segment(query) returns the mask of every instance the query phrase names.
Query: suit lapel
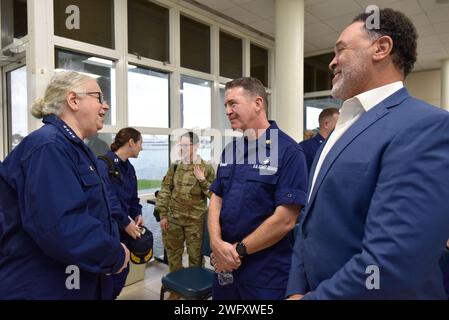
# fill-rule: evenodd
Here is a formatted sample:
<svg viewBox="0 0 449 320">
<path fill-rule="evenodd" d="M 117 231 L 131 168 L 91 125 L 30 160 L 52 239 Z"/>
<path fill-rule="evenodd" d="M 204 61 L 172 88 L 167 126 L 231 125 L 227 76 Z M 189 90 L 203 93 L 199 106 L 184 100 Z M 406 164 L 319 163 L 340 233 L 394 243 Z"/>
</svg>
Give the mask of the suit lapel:
<svg viewBox="0 0 449 320">
<path fill-rule="evenodd" d="M 323 150 L 328 141 L 328 138 L 324 140 L 324 141 L 321 145 L 319 149 L 318 149 L 313 161 L 311 169 L 309 175 L 308 183 L 308 187 L 307 189 L 310 193 L 311 187 L 311 186 L 315 170 L 316 170 L 316 166 Z"/>
<path fill-rule="evenodd" d="M 309 181 L 309 192 L 312 192 L 310 199 L 305 212 L 305 216 L 312 206 L 317 193 L 323 181 L 336 159 L 353 140 L 368 128 L 377 121 L 389 113 L 389 109 L 399 104 L 409 97 L 409 93 L 404 87 L 386 99 L 375 106 L 370 110 L 362 115 L 339 139 L 334 145 L 328 153 L 322 165 L 315 182 L 313 190 L 310 190 L 311 186 L 311 181 Z M 312 171 L 310 177 L 313 178 L 313 176 L 319 156 L 318 155 L 314 162 Z M 320 149 L 320 155 L 324 147 L 324 144 Z"/>
</svg>

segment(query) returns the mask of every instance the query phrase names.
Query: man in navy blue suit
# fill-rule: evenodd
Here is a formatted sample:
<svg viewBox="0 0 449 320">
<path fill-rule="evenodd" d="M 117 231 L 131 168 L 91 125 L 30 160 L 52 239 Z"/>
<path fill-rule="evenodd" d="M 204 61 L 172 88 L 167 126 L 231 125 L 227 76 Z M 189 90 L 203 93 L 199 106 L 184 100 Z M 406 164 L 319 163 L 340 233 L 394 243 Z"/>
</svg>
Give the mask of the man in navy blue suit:
<svg viewBox="0 0 449 320">
<path fill-rule="evenodd" d="M 411 97 L 403 85 L 404 79 L 411 71 L 416 60 L 417 34 L 413 24 L 402 13 L 389 9 L 379 11 L 380 27 L 372 29 L 370 14 L 361 14 L 344 30 L 336 42 L 335 55 L 329 66 L 334 73 L 332 95 L 344 101 L 335 130 L 318 152 L 313 163 L 308 190 L 308 202 L 294 250 L 286 295 L 291 299 L 445 299 L 442 270 L 439 265 L 449 234 L 449 213 L 447 207 L 449 196 L 449 113 Z"/>
<path fill-rule="evenodd" d="M 302 141 L 300 144 L 304 152 L 306 160 L 308 172 L 310 172 L 313 161 L 316 154 L 319 148 L 324 141 L 330 134 L 334 130 L 339 114 L 338 108 L 326 108 L 320 113 L 319 118 L 319 132 L 313 137 L 309 139 Z"/>
</svg>

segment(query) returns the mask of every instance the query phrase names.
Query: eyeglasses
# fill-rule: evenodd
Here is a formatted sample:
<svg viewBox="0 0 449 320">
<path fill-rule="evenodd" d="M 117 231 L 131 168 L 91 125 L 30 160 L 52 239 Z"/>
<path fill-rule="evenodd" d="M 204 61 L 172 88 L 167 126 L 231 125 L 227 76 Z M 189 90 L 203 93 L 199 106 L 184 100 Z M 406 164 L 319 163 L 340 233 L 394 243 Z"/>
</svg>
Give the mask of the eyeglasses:
<svg viewBox="0 0 449 320">
<path fill-rule="evenodd" d="M 187 148 L 193 145 L 192 143 L 190 144 L 178 144 L 178 147 L 185 148 Z"/>
<path fill-rule="evenodd" d="M 92 96 L 95 95 L 98 100 L 100 104 L 104 104 L 105 103 L 104 96 L 102 92 L 76 92 L 76 94 L 83 94 Z"/>
</svg>

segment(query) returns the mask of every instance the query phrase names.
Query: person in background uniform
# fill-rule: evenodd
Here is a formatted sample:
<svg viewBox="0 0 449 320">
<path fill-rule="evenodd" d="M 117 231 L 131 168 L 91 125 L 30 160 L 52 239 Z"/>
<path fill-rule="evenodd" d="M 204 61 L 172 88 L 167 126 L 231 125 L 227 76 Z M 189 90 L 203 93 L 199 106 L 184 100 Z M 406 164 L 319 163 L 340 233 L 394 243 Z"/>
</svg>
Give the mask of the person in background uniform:
<svg viewBox="0 0 449 320">
<path fill-rule="evenodd" d="M 449 194 L 449 113 L 410 96 L 403 84 L 406 76 L 412 71 L 417 55 L 417 32 L 410 19 L 400 12 L 388 8 L 379 10 L 379 28 L 373 28 L 371 13 L 359 14 L 341 34 L 336 43 L 335 56 L 329 66 L 334 73 L 332 95 L 344 101 L 335 129 L 318 153 L 311 175 L 308 201 L 294 251 L 287 295 L 294 299 L 446 299 L 443 277 L 439 264 L 449 233 L 449 223 L 447 201 Z"/>
<path fill-rule="evenodd" d="M 167 253 L 170 273 L 182 268 L 182 257 L 184 250 L 184 242 L 185 240 L 189 259 L 189 267 L 204 265 L 201 250 L 204 222 L 204 215 L 207 208 L 207 199 L 210 195 L 209 186 L 215 178 L 215 173 L 213 167 L 202 159 L 197 153 L 199 142 L 198 136 L 192 132 L 187 132 L 181 136 L 179 143 L 181 160 L 179 163 L 171 165 L 164 179 L 156 201 L 156 209 L 160 215 L 160 224 L 163 235 L 163 240 Z M 178 299 L 178 295 L 172 292 L 168 299 Z"/>
<path fill-rule="evenodd" d="M 6 223 L 0 237 L 0 299 L 110 299 L 111 291 L 107 274 L 119 273 L 125 268 L 129 260 L 129 250 L 119 241 L 117 225 L 112 218 L 105 184 L 98 172 L 97 159 L 83 141 L 103 127 L 104 117 L 109 107 L 103 100 L 101 89 L 93 78 L 74 72 L 62 72 L 54 75 L 46 89 L 45 97 L 35 102 L 32 107 L 32 115 L 43 120 L 44 126 L 28 135 L 4 160 L 4 180 L 12 192 L 0 192 L 0 203 L 6 204 L 13 194 L 17 200 L 15 211 L 10 205 L 4 213 Z"/>
<path fill-rule="evenodd" d="M 226 145 L 217 174 L 217 178 L 211 186 L 212 194 L 208 217 L 211 248 L 213 252 L 211 259 L 217 273 L 232 272 L 232 280 L 226 284 L 215 277 L 213 288 L 213 299 L 219 300 L 262 299 L 283 299 L 287 283 L 293 245 L 293 231 L 299 212 L 306 201 L 307 169 L 303 152 L 299 144 L 280 130 L 275 122 L 267 120 L 267 96 L 263 84 L 255 78 L 240 78 L 227 83 L 225 89 L 225 109 L 232 128 L 242 130 L 245 135 Z"/>
<path fill-rule="evenodd" d="M 313 138 L 314 136 L 314 131 L 312 130 L 305 130 L 303 136 L 303 140 L 307 140 Z"/>
<path fill-rule="evenodd" d="M 313 137 L 309 139 L 302 141 L 300 144 L 304 152 L 308 169 L 310 173 L 313 162 L 315 156 L 319 148 L 324 141 L 330 134 L 334 129 L 338 119 L 339 113 L 338 109 L 334 108 L 327 108 L 322 111 L 319 116 L 319 132 Z"/>
<path fill-rule="evenodd" d="M 143 226 L 144 222 L 142 215 L 142 207 L 137 192 L 137 180 L 135 170 L 128 158 L 137 158 L 142 148 L 142 137 L 140 132 L 133 128 L 128 127 L 120 130 L 115 137 L 114 141 L 111 145 L 111 150 L 106 153 L 105 157 L 109 158 L 113 167 L 110 168 L 107 161 L 99 161 L 99 172 L 108 182 L 109 187 L 112 193 L 112 216 L 117 223 L 119 228 L 122 243 L 126 234 L 135 239 L 140 236 L 140 226 Z M 115 299 L 119 295 L 125 284 L 127 276 L 129 272 L 129 265 L 120 273 L 112 276 L 113 284 L 113 291 L 112 298 Z M 115 171 L 111 175 L 110 169 Z"/>
</svg>

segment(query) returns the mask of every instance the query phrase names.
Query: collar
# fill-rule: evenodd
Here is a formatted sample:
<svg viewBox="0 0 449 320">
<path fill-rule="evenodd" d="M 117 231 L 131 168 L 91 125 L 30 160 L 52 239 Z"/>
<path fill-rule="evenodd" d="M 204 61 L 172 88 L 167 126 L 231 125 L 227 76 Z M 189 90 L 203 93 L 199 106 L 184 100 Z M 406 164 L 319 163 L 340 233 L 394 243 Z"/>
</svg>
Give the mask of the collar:
<svg viewBox="0 0 449 320">
<path fill-rule="evenodd" d="M 119 165 L 117 164 L 124 163 L 126 162 L 124 161 L 123 161 L 119 158 L 117 154 L 111 150 L 110 149 L 107 153 L 108 156 L 113 160 L 114 164 Z"/>
<path fill-rule="evenodd" d="M 77 143 L 80 143 L 85 144 L 64 121 L 55 115 L 51 114 L 53 115 L 48 115 L 44 116 L 42 122 L 45 124 L 51 124 L 58 128 L 68 139 L 73 141 Z"/>
<path fill-rule="evenodd" d="M 337 121 L 336 128 L 339 128 L 361 113 L 367 112 L 375 106 L 396 92 L 403 88 L 403 83 L 399 81 L 390 84 L 367 91 L 353 97 L 344 101 L 342 106 L 340 110 L 340 115 Z"/>
<path fill-rule="evenodd" d="M 202 165 L 206 163 L 206 162 L 201 156 L 197 154 L 197 161 L 195 162 L 184 163 L 181 159 L 178 164 L 179 165 L 181 165 L 190 168 L 192 166 L 200 164 Z"/>
<path fill-rule="evenodd" d="M 271 133 L 271 130 L 277 130 L 279 129 L 276 122 L 272 120 L 270 120 L 268 121 L 270 125 L 265 131 L 257 140 L 267 141 L 266 142 L 267 147 L 269 147 L 271 145 L 271 141 L 270 137 Z M 246 140 L 248 139 L 245 136 Z"/>
<path fill-rule="evenodd" d="M 322 137 L 318 131 L 314 138 L 320 142 L 320 143 L 324 142 L 325 138 L 323 136 Z"/>
<path fill-rule="evenodd" d="M 393 94 L 397 91 L 403 88 L 404 86 L 402 81 L 398 81 L 393 83 L 373 89 L 362 93 L 354 97 L 355 99 L 356 97 L 366 112 Z"/>
</svg>

